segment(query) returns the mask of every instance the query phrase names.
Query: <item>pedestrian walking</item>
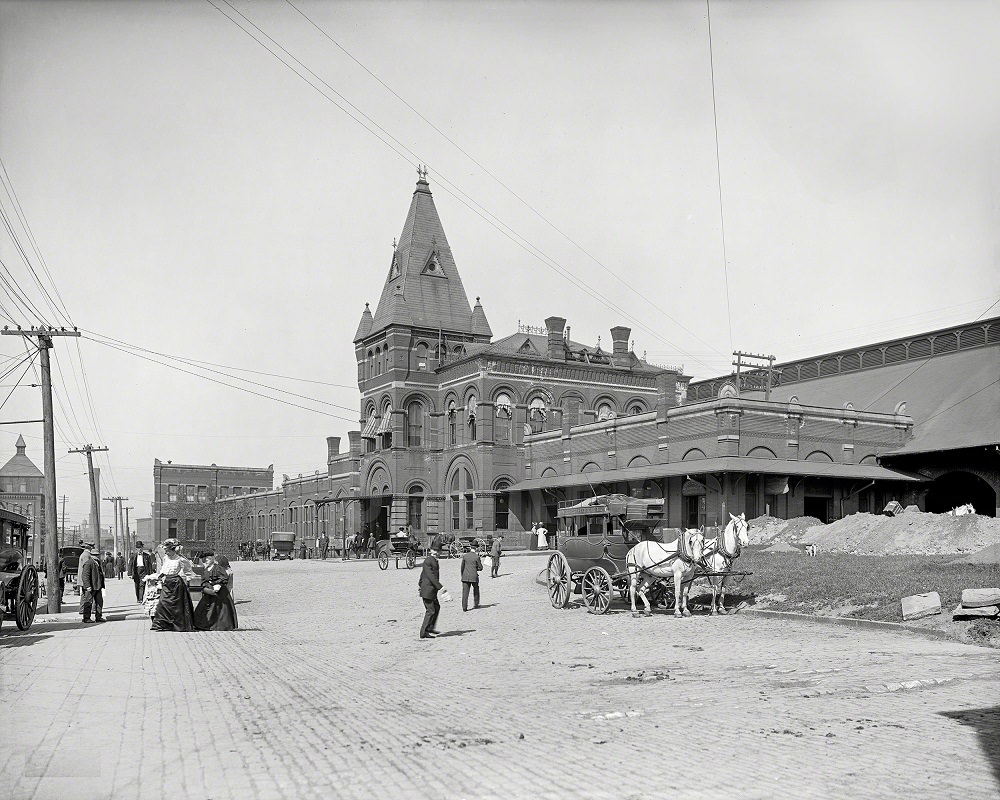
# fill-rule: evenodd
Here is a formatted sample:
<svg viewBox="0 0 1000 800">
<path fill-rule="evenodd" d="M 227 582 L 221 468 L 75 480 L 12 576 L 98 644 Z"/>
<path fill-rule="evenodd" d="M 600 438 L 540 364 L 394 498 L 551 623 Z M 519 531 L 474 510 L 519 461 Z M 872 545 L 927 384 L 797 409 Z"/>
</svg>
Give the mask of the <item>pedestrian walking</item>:
<svg viewBox="0 0 1000 800">
<path fill-rule="evenodd" d="M 320 560 L 326 560 L 328 552 L 330 540 L 328 534 L 324 531 L 319 541 Z"/>
<path fill-rule="evenodd" d="M 237 614 L 234 602 L 228 587 L 229 575 L 226 569 L 219 563 L 213 550 L 207 550 L 202 555 L 205 561 L 202 577 L 202 596 L 197 607 L 194 611 L 194 625 L 197 630 L 208 631 L 232 631 L 238 628 Z"/>
<path fill-rule="evenodd" d="M 67 570 L 65 559 L 60 556 L 58 563 L 58 571 L 59 593 L 60 603 L 62 602 L 64 593 Z"/>
<path fill-rule="evenodd" d="M 111 552 L 106 552 L 103 561 L 103 570 L 105 578 L 114 578 L 115 574 L 115 567 L 114 558 Z"/>
<path fill-rule="evenodd" d="M 499 535 L 493 539 L 490 552 L 491 559 L 492 563 L 491 568 L 491 578 L 496 578 L 498 575 L 499 566 L 502 553 L 502 544 L 503 536 Z"/>
<path fill-rule="evenodd" d="M 105 586 L 105 577 L 100 560 L 96 558 L 90 558 L 85 561 L 81 560 L 81 566 L 78 578 L 81 590 L 80 610 L 85 624 L 104 622 L 103 613 L 103 590 Z M 84 547 L 86 552 L 93 548 L 92 544 L 86 543 Z M 92 610 L 95 618 L 91 619 Z"/>
<path fill-rule="evenodd" d="M 145 577 L 154 573 L 154 560 L 152 554 L 146 550 L 143 541 L 136 541 L 136 551 L 129 560 L 127 573 L 134 583 L 137 602 L 143 602 L 145 589 Z"/>
<path fill-rule="evenodd" d="M 181 545 L 177 539 L 171 538 L 161 543 L 164 550 L 164 562 L 156 574 L 161 584 L 159 601 L 152 619 L 152 630 L 189 632 L 194 630 L 194 612 L 189 592 L 183 575 L 192 571 L 191 562 L 181 555 Z"/>
<path fill-rule="evenodd" d="M 442 587 L 439 576 L 438 550 L 431 550 L 430 554 L 424 559 L 418 584 L 419 594 L 422 600 L 425 611 L 419 634 L 420 639 L 428 639 L 440 632 L 435 628 L 440 611 L 440 603 L 438 597 L 438 593 Z"/>
<path fill-rule="evenodd" d="M 117 580 L 122 580 L 124 574 L 126 569 L 126 559 L 120 551 L 115 558 L 115 569 L 117 577 Z"/>
<path fill-rule="evenodd" d="M 474 602 L 474 608 L 478 608 L 480 604 L 479 572 L 484 568 L 478 552 L 472 550 L 462 554 L 461 561 L 462 603 L 463 612 L 468 611 L 468 602 L 471 589 Z"/>
</svg>

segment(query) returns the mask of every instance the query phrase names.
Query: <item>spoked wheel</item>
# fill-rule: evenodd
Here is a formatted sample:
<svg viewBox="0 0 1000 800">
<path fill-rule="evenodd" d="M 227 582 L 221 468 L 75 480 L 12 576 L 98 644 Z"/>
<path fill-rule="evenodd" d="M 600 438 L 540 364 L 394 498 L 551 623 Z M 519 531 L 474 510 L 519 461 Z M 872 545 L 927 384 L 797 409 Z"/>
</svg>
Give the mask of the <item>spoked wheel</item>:
<svg viewBox="0 0 1000 800">
<path fill-rule="evenodd" d="M 613 587 L 611 576 L 603 567 L 597 566 L 589 568 L 582 579 L 582 591 L 584 602 L 589 612 L 598 615 L 606 613 L 611 603 Z"/>
<path fill-rule="evenodd" d="M 24 631 L 30 628 L 35 616 L 39 595 L 39 583 L 37 571 L 33 565 L 27 565 L 22 572 L 15 601 L 15 619 L 18 630 Z"/>
<path fill-rule="evenodd" d="M 406 552 L 405 561 L 407 569 L 411 569 L 415 566 L 416 556 L 415 552 L 411 549 Z"/>
<path fill-rule="evenodd" d="M 456 543 L 450 544 L 448 549 L 450 557 L 456 558 L 461 555 L 461 549 Z"/>
<path fill-rule="evenodd" d="M 565 608 L 568 603 L 572 589 L 572 580 L 570 567 L 566 558 L 561 552 L 556 552 L 549 559 L 547 570 L 547 586 L 551 604 L 555 608 Z"/>
<path fill-rule="evenodd" d="M 386 570 L 388 566 L 389 560 L 388 555 L 385 551 L 381 551 L 378 555 L 378 563 L 381 570 Z"/>
</svg>

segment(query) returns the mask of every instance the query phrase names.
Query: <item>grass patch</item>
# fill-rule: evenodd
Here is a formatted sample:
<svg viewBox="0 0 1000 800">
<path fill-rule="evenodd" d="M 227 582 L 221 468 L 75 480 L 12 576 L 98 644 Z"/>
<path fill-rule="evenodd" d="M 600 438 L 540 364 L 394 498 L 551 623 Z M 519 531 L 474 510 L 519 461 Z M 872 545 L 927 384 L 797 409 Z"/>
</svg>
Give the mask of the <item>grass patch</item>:
<svg viewBox="0 0 1000 800">
<path fill-rule="evenodd" d="M 900 599 L 905 596 L 933 591 L 940 593 L 943 613 L 947 615 L 960 603 L 962 589 L 1000 586 L 1000 565 L 972 564 L 947 564 L 954 556 L 887 555 L 878 557 L 828 553 L 820 553 L 814 558 L 797 555 L 769 554 L 746 548 L 733 569 L 754 573 L 737 586 L 730 587 L 727 606 L 755 596 L 759 602 L 770 596 L 784 596 L 784 599 L 768 599 L 767 608 L 805 613 L 833 613 L 840 609 L 841 616 L 884 621 L 901 622 Z"/>
</svg>

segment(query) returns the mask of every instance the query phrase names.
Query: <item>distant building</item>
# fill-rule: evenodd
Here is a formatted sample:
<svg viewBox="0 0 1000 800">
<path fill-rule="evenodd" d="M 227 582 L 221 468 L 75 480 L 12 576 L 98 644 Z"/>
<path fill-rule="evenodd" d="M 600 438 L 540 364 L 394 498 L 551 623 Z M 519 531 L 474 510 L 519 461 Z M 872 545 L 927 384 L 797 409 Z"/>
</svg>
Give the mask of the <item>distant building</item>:
<svg viewBox="0 0 1000 800">
<path fill-rule="evenodd" d="M 272 489 L 273 483 L 273 465 L 263 468 L 172 464 L 155 459 L 153 471 L 154 491 L 151 540 L 157 542 L 170 538 L 178 538 L 189 551 L 205 548 L 210 541 L 209 526 L 214 500 L 232 497 L 238 497 Z"/>
<path fill-rule="evenodd" d="M 26 446 L 23 436 L 19 435 L 15 444 L 16 452 L 0 470 L 0 502 L 10 509 L 26 515 L 32 520 L 31 534 L 39 542 L 44 542 L 45 532 L 45 518 L 44 475 L 26 455 Z"/>
<path fill-rule="evenodd" d="M 136 541 L 142 541 L 146 546 L 155 545 L 156 541 L 153 531 L 153 520 L 151 516 L 144 518 L 138 518 L 135 520 L 136 526 L 136 533 L 135 537 Z"/>
</svg>

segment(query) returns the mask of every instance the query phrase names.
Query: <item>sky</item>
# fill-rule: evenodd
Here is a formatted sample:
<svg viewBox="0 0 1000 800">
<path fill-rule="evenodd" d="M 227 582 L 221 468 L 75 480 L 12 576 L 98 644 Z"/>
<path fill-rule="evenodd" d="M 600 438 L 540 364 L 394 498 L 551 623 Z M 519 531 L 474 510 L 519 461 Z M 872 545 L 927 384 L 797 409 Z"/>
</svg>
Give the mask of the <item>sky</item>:
<svg viewBox="0 0 1000 800">
<path fill-rule="evenodd" d="M 376 305 L 422 162 L 428 166 L 431 189 L 470 301 L 480 298 L 496 338 L 554 315 L 565 317 L 577 342 L 609 345 L 611 326 L 631 326 L 636 352 L 700 379 L 728 373 L 735 349 L 790 360 L 1000 314 L 1000 54 L 1000 3 L 951 0 L 936 2 L 331 2 L 327 0 L 115 2 L 0 1 L 0 204 L 12 228 L 0 230 L 2 324 L 78 325 L 84 337 L 55 339 L 57 493 L 66 495 L 67 525 L 79 524 L 90 509 L 84 458 L 66 451 L 90 443 L 111 448 L 99 457 L 103 496 L 128 496 L 132 518 L 150 515 L 153 458 L 191 464 L 274 466 L 276 479 L 325 469 L 326 437 L 357 429 L 360 412 L 352 338 L 366 301 Z M 0 337 L 0 422 L 41 417 L 40 390 L 21 337 Z M 41 425 L 0 425 L 0 464 L 22 433 L 35 464 L 43 465 Z"/>
</svg>

